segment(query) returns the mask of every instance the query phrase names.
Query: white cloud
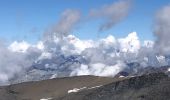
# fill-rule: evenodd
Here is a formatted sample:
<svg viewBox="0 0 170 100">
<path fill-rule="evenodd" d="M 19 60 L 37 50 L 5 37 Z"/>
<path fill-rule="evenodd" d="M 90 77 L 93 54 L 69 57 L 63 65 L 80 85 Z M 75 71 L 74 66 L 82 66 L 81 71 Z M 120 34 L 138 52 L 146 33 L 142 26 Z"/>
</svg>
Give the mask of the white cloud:
<svg viewBox="0 0 170 100">
<path fill-rule="evenodd" d="M 26 53 L 29 48 L 31 47 L 36 48 L 40 50 L 43 50 L 44 49 L 44 45 L 42 41 L 38 41 L 37 44 L 33 45 L 28 43 L 29 42 L 24 41 L 18 42 L 19 41 L 15 41 L 11 43 L 8 47 L 9 50 L 13 52 L 19 52 Z"/>
<path fill-rule="evenodd" d="M 81 40 L 72 35 L 69 35 L 68 38 L 69 41 L 67 42 L 70 42 L 73 46 L 74 44 L 74 46 L 76 49 L 78 53 L 79 53 L 86 49 L 86 48 L 90 48 L 94 46 L 93 43 L 93 41 L 91 40 Z"/>
<path fill-rule="evenodd" d="M 125 66 L 123 63 L 118 62 L 117 64 L 109 66 L 101 63 L 92 64 L 91 67 L 93 68 L 89 70 L 91 70 L 91 74 L 93 75 L 100 76 L 114 76 L 121 71 L 122 71 Z"/>
<path fill-rule="evenodd" d="M 89 70 L 88 65 L 81 64 L 81 66 L 73 71 L 70 75 L 72 76 L 79 75 L 90 75 L 90 74 Z"/>
<path fill-rule="evenodd" d="M 102 63 L 98 63 L 87 65 L 82 65 L 76 69 L 75 68 L 71 74 L 71 76 L 88 75 L 103 76 L 114 76 L 124 68 L 126 66 L 121 62 L 116 63 L 118 64 L 112 65 L 106 65 Z"/>
<path fill-rule="evenodd" d="M 134 32 L 130 33 L 126 38 L 124 38 L 118 40 L 120 44 L 120 49 L 121 47 L 122 52 L 132 52 L 132 53 L 136 52 L 140 49 L 141 45 L 140 44 L 140 40 L 139 40 L 136 32 Z"/>
<path fill-rule="evenodd" d="M 41 50 L 45 49 L 44 48 L 44 45 L 42 41 L 40 41 L 34 46 Z"/>
<path fill-rule="evenodd" d="M 30 43 L 29 45 L 28 43 L 24 41 L 20 42 L 14 41 L 9 47 L 10 50 L 14 52 L 26 52 L 26 50 L 30 47 Z"/>
<path fill-rule="evenodd" d="M 0 43 L 0 53 L 1 51 L 0 60 L 1 58 L 0 63 L 0 84 L 7 84 L 9 80 L 17 74 L 24 72 L 25 69 L 29 67 L 30 67 L 30 66 L 32 63 L 31 59 L 26 58 L 28 57 L 25 53 L 18 51 L 20 52 L 13 52 L 14 49 L 10 49 L 10 50 L 4 45 L 2 44 L 4 43 Z M 23 47 L 19 44 L 21 43 L 18 43 L 21 48 Z M 15 50 L 17 50 L 16 48 Z M 25 50 L 25 47 L 24 48 Z"/>
<path fill-rule="evenodd" d="M 145 47 L 152 48 L 154 46 L 154 42 L 150 40 L 145 40 L 144 43 L 143 47 L 144 46 Z"/>
</svg>

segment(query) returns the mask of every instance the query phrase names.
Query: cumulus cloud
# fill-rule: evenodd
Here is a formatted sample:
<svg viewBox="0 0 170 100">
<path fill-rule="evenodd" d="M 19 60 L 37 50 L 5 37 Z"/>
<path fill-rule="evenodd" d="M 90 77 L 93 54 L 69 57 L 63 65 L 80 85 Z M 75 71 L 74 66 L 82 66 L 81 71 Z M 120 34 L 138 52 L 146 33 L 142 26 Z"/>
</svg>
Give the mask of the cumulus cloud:
<svg viewBox="0 0 170 100">
<path fill-rule="evenodd" d="M 57 23 L 51 26 L 48 30 L 48 31 L 45 32 L 45 36 L 49 37 L 50 38 L 54 36 L 61 37 L 67 36 L 75 27 L 79 21 L 80 19 L 81 14 L 79 14 L 81 13 L 77 10 L 68 9 L 64 11 L 61 15 L 61 17 Z"/>
<path fill-rule="evenodd" d="M 158 53 L 166 55 L 169 55 L 170 53 L 169 54 L 170 48 L 170 38 L 169 40 L 170 36 L 170 16 L 169 18 L 170 12 L 170 5 L 169 5 L 167 6 L 166 6 L 159 10 L 156 15 L 154 27 L 155 29 L 154 28 L 154 33 L 156 37 L 156 40 L 155 47 L 158 51 Z"/>
<path fill-rule="evenodd" d="M 99 31 L 102 31 L 107 30 L 111 28 L 118 23 L 127 17 L 128 15 L 131 3 L 131 1 L 129 0 L 120 0 L 117 2 L 115 2 L 111 4 L 105 5 L 102 7 L 98 9 L 92 9 L 90 12 L 90 17 L 99 18 L 104 18 L 104 21 L 102 25 L 100 25 Z"/>
<path fill-rule="evenodd" d="M 139 38 L 138 37 L 136 32 L 133 32 L 130 34 L 125 38 L 119 39 L 120 45 L 122 47 L 120 47 L 122 50 L 122 52 L 137 52 L 140 48 L 141 47 Z"/>
<path fill-rule="evenodd" d="M 30 47 L 30 43 L 29 45 L 28 43 L 24 41 L 20 42 L 15 41 L 11 44 L 10 45 L 8 48 L 12 51 L 15 52 L 24 52 L 22 53 L 26 52 L 26 50 Z"/>
</svg>

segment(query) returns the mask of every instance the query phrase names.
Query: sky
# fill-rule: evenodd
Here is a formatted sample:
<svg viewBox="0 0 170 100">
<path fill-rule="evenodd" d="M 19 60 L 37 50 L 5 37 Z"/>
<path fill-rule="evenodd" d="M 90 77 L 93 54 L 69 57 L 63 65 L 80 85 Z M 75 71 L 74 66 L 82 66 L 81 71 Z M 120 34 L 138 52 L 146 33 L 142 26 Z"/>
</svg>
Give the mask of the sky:
<svg viewBox="0 0 170 100">
<path fill-rule="evenodd" d="M 37 64 L 37 68 L 41 67 L 44 68 L 56 69 L 53 73 L 57 75 L 56 77 L 64 76 L 85 75 L 91 75 L 114 76 L 119 72 L 129 67 L 129 63 L 139 63 L 140 67 L 154 66 L 152 67 L 166 66 L 170 66 L 170 27 L 170 0 L 0 0 L 0 74 L 0 85 L 8 83 L 17 76 L 20 80 L 26 79 L 28 70 L 32 68 L 32 65 Z M 51 71 L 43 72 L 41 73 L 38 69 L 33 74 L 40 78 L 45 75 L 51 75 Z M 69 59 L 74 59 L 74 55 L 76 59 L 71 64 Z M 31 70 L 30 80 L 33 79 Z M 42 67 L 38 63 L 42 61 Z M 80 63 L 76 63 L 79 58 Z M 134 67 L 136 71 L 136 66 L 134 66 Z M 64 64 L 68 61 L 68 63 Z"/>
<path fill-rule="evenodd" d="M 48 27 L 58 22 L 62 13 L 63 12 L 67 9 L 72 9 L 79 10 L 84 18 L 81 21 L 77 27 L 73 29 L 73 31 L 69 33 L 74 35 L 80 38 L 81 39 L 97 39 L 99 35 L 100 38 L 105 37 L 110 34 L 118 38 L 127 36 L 130 32 L 136 31 L 141 40 L 152 40 L 154 39 L 153 32 L 153 22 L 156 11 L 157 11 L 162 7 L 170 3 L 170 0 L 132 0 L 132 3 L 129 12 L 128 16 L 118 23 L 109 29 L 104 31 L 98 31 L 98 27 L 103 22 L 99 19 L 100 20 L 90 20 L 86 17 L 91 9 L 98 9 L 104 6 L 119 1 L 117 0 L 1 0 L 0 3 L 0 38 L 3 39 L 10 41 L 16 41 L 14 40 L 20 41 L 24 40 L 33 43 L 37 41 L 42 38 L 43 33 L 48 29 Z"/>
</svg>

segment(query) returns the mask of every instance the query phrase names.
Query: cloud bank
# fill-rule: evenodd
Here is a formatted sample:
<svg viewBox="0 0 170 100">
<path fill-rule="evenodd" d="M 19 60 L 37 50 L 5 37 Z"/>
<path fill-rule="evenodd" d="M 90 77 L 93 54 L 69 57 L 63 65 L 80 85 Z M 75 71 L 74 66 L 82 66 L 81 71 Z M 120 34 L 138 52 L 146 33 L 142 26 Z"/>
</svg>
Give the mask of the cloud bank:
<svg viewBox="0 0 170 100">
<path fill-rule="evenodd" d="M 27 72 L 25 71 L 29 68 L 37 58 L 38 57 L 40 56 L 41 52 L 40 44 L 38 42 L 37 46 L 29 44 L 28 43 L 23 41 L 21 42 L 16 42 L 16 41 L 11 44 L 12 45 L 6 46 L 6 44 L 2 42 L 0 44 L 0 62 L 0 83 L 1 85 L 5 84 L 9 84 L 9 80 L 16 76 L 17 75 L 21 75 Z"/>
<path fill-rule="evenodd" d="M 25 77 L 32 80 L 33 77 L 38 77 L 34 79 L 37 80 L 41 77 L 48 76 L 54 77 L 58 77 L 84 75 L 108 76 L 114 76 L 121 71 L 129 67 L 128 63 L 135 63 L 133 62 L 139 63 L 139 67 L 154 66 L 158 63 L 149 63 L 152 62 L 157 62 L 161 64 L 156 57 L 157 56 L 152 55 L 153 44 L 152 41 L 145 41 L 145 45 L 141 44 L 136 32 L 132 32 L 126 37 L 118 39 L 111 35 L 105 38 L 100 39 L 96 41 L 92 40 L 82 40 L 72 35 L 68 35 L 62 39 L 56 37 L 53 41 L 48 42 L 44 42 L 40 41 L 35 45 L 28 44 L 30 45 L 26 50 L 25 48 L 28 43 L 24 43 L 14 42 L 8 47 L 10 52 L 15 53 L 21 54 L 25 57 L 20 59 L 23 61 L 13 62 L 14 63 L 22 62 L 24 66 L 17 66 L 23 70 L 18 70 L 22 72 L 28 71 L 29 72 L 18 79 L 26 79 Z M 32 65 L 24 63 L 27 61 L 31 62 Z M 8 76 L 8 74 L 4 74 L 8 77 L 9 81 L 12 77 Z M 16 71 L 10 73 L 12 74 L 16 74 Z M 6 65 L 5 68 L 6 68 L 10 65 Z"/>
<path fill-rule="evenodd" d="M 6 84 L 10 78 L 11 78 L 16 75 L 19 71 L 19 73 L 22 72 L 23 69 L 26 69 L 27 66 L 28 68 L 31 64 L 31 62 L 27 60 L 27 56 L 25 56 L 25 54 L 14 52 L 10 51 L 12 50 L 7 49 L 7 48 L 2 42 L 0 45 L 0 54 L 1 52 L 0 59 L 1 59 L 0 62 L 0 84 Z"/>
<path fill-rule="evenodd" d="M 1 59 L 0 64 L 0 84 L 8 84 L 13 81 L 10 80 L 17 80 L 17 82 L 29 81 L 59 77 L 83 75 L 109 76 L 114 76 L 121 71 L 126 69 L 133 68 L 130 70 L 135 70 L 137 71 L 136 67 L 138 68 L 153 66 L 159 67 L 160 66 L 167 65 L 166 59 L 164 55 L 156 55 L 154 51 L 154 41 L 144 41 L 144 43 L 141 43 L 138 37 L 136 32 L 131 32 L 127 37 L 121 38 L 116 38 L 110 34 L 108 37 L 97 40 L 96 41 L 92 40 L 82 40 L 72 35 L 65 36 L 61 40 L 59 36 L 55 38 L 49 42 L 45 41 L 40 41 L 33 45 L 28 43 L 24 41 L 20 42 L 13 42 L 10 46 L 5 46 L 1 45 L 0 51 L 3 53 L 0 56 Z M 133 63 L 138 63 L 137 66 L 128 66 Z"/>
</svg>

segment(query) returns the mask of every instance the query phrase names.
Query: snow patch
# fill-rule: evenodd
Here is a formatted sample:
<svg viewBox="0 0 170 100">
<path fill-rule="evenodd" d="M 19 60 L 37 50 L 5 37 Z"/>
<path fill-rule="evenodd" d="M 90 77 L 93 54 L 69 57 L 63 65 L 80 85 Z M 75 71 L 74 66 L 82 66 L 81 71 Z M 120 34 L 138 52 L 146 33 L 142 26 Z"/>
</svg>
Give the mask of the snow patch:
<svg viewBox="0 0 170 100">
<path fill-rule="evenodd" d="M 118 77 L 121 78 L 126 77 L 124 76 L 121 75 L 121 76 Z"/>
<path fill-rule="evenodd" d="M 53 98 L 41 98 L 43 99 L 39 99 L 42 100 L 51 100 Z"/>
<path fill-rule="evenodd" d="M 90 89 L 98 88 L 104 85 L 98 85 L 100 86 L 96 86 L 88 88 L 89 89 Z"/>
<path fill-rule="evenodd" d="M 104 85 L 97 85 L 99 86 L 89 87 L 90 88 L 85 87 L 79 88 L 75 88 L 71 90 L 68 90 L 68 93 L 75 93 L 81 91 L 85 89 L 91 89 L 98 88 Z"/>
<path fill-rule="evenodd" d="M 57 77 L 57 74 L 53 74 L 50 78 L 51 79 L 53 79 Z"/>
<path fill-rule="evenodd" d="M 88 87 L 84 87 L 80 88 L 79 89 L 77 88 L 71 89 L 73 90 L 68 90 L 68 93 L 73 93 L 78 92 L 82 90 L 87 88 Z"/>
<path fill-rule="evenodd" d="M 168 68 L 168 72 L 170 72 L 170 68 Z"/>
</svg>

